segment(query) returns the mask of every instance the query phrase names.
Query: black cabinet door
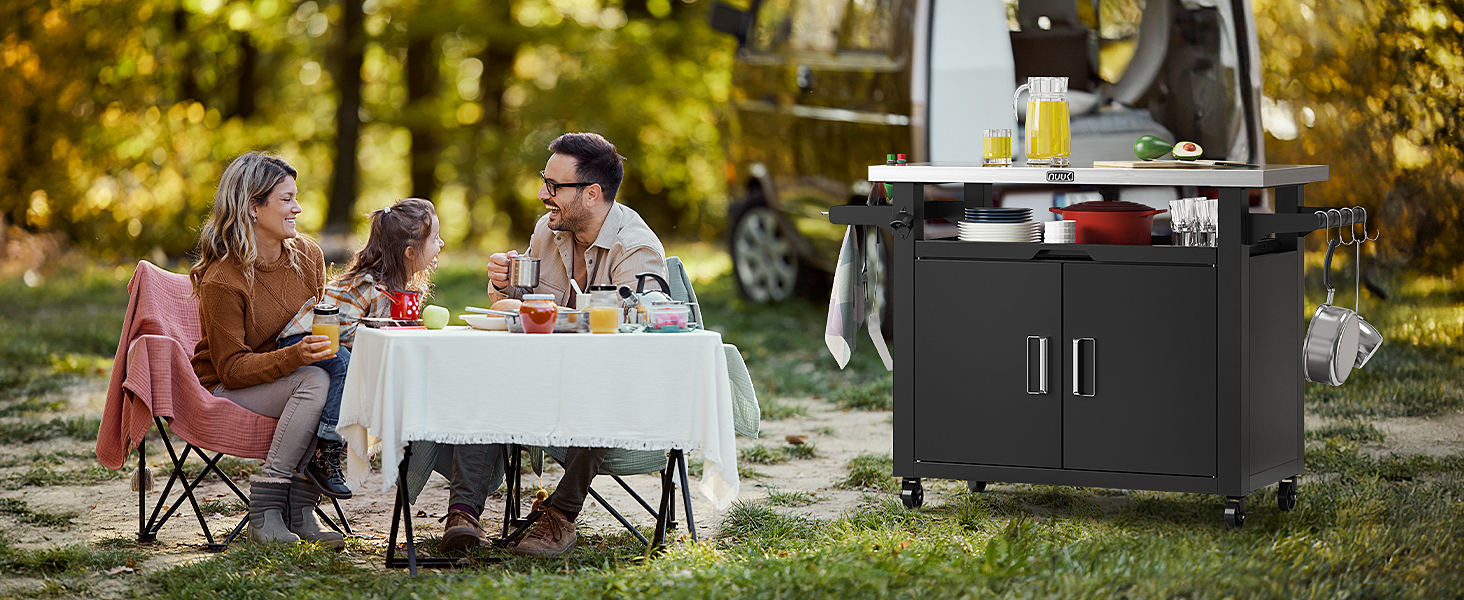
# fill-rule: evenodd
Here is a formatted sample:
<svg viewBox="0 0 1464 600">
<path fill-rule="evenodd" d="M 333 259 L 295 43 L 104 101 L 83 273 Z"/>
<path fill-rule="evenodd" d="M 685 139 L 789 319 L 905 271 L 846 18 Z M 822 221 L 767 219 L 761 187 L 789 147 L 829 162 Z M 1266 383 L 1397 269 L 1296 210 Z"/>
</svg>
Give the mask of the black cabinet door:
<svg viewBox="0 0 1464 600">
<path fill-rule="evenodd" d="M 1064 265 L 1063 288 L 1063 468 L 1071 469 L 1134 472 L 1177 475 L 1214 475 L 1216 471 L 1216 281 L 1213 267 L 1076 264 Z"/>
<path fill-rule="evenodd" d="M 916 461 L 1042 467 L 1061 467 L 1061 406 L 1058 344 L 1061 331 L 1061 265 L 947 260 L 920 260 L 915 263 L 914 457 Z M 1042 338 L 1047 338 L 1045 356 L 1040 351 Z M 1040 378 L 1045 358 L 1047 379 Z"/>
</svg>

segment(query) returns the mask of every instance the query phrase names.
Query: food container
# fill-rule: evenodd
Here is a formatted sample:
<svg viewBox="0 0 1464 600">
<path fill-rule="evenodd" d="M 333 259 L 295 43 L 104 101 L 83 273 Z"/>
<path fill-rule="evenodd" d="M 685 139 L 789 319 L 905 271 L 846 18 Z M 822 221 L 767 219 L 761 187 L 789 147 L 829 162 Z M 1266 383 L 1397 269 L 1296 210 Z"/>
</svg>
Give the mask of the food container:
<svg viewBox="0 0 1464 600">
<path fill-rule="evenodd" d="M 1112 244 L 1151 245 L 1151 234 L 1154 215 L 1165 213 L 1166 209 L 1154 209 L 1146 205 L 1123 201 L 1089 201 L 1066 207 L 1051 207 L 1049 211 L 1061 215 L 1064 220 L 1076 221 L 1076 243 L 1081 244 Z"/>
<path fill-rule="evenodd" d="M 658 301 L 652 303 L 648 311 L 648 330 L 657 332 L 689 331 L 688 325 L 690 310 L 685 303 L 674 301 Z"/>
<path fill-rule="evenodd" d="M 557 306 L 555 324 L 552 333 L 586 333 L 590 331 L 590 320 L 588 311 L 578 311 Z M 504 316 L 504 330 L 514 333 L 525 333 L 520 315 Z M 474 326 L 479 329 L 485 329 L 485 327 Z"/>
<path fill-rule="evenodd" d="M 526 294 L 519 311 L 519 322 L 525 333 L 549 333 L 554 332 L 558 310 L 552 294 Z"/>
</svg>

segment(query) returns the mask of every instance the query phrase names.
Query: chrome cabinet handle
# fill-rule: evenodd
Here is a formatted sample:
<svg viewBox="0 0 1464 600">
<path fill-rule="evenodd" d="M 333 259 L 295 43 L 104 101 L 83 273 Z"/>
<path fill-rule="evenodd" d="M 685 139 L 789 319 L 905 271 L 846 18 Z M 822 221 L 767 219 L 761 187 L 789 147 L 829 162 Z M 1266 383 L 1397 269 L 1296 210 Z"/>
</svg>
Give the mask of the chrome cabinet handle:
<svg viewBox="0 0 1464 600">
<path fill-rule="evenodd" d="M 1040 336 L 1026 336 L 1026 353 L 1027 393 L 1031 395 L 1046 395 L 1048 391 L 1048 338 Z M 1039 356 L 1038 369 L 1038 384 L 1037 389 L 1033 390 L 1030 384 L 1031 378 L 1031 346 L 1033 340 L 1037 340 Z"/>
<path fill-rule="evenodd" d="M 1074 338 L 1072 348 L 1072 395 L 1082 397 L 1092 397 L 1096 395 L 1096 338 Z M 1080 346 L 1083 341 L 1090 342 L 1092 349 L 1090 353 L 1092 377 L 1091 392 L 1086 394 L 1081 392 L 1080 369 Z"/>
</svg>

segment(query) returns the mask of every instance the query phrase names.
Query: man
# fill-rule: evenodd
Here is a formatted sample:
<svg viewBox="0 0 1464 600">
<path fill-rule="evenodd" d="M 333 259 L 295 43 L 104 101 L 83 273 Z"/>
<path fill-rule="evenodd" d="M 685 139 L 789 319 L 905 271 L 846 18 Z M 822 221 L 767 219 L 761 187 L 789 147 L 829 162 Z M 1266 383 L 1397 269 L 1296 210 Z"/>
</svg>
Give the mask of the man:
<svg viewBox="0 0 1464 600">
<path fill-rule="evenodd" d="M 552 293 L 560 306 L 572 306 L 575 300 L 570 280 L 586 291 L 593 284 L 635 285 L 635 275 L 651 271 L 665 277 L 665 252 L 658 238 L 635 211 L 614 201 L 623 176 L 623 160 L 612 143 L 595 133 L 564 133 L 547 148 L 553 153 L 541 174 L 543 183 L 537 196 L 550 211 L 536 223 L 527 254 L 540 259 L 540 283 L 535 289 L 508 286 L 508 262 L 514 252 L 492 254 L 488 266 L 490 299 L 521 298 L 524 293 Z M 538 556 L 557 555 L 573 547 L 576 537 L 574 522 L 582 508 L 590 484 L 606 454 L 608 448 L 569 448 L 563 466 L 565 473 L 554 493 L 539 506 L 544 513 L 510 553 Z M 471 548 L 487 540 L 477 520 L 488 495 L 498 486 L 497 475 L 504 450 L 496 445 L 457 445 L 454 450 L 448 515 L 440 548 L 449 551 Z"/>
</svg>

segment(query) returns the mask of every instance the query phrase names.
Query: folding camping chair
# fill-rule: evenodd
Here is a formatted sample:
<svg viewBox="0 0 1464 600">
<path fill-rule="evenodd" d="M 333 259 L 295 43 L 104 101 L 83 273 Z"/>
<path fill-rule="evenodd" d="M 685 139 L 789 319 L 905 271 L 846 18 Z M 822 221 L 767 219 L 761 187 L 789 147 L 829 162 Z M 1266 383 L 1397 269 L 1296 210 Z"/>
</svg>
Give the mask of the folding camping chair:
<svg viewBox="0 0 1464 600">
<path fill-rule="evenodd" d="M 687 467 L 683 451 L 611 449 L 596 475 L 608 475 L 629 494 L 658 524 L 652 543 L 592 486 L 588 489 L 589 495 L 640 541 L 658 547 L 662 545 L 666 531 L 676 529 L 674 496 L 678 478 L 687 521 L 687 529 L 693 542 L 698 540 L 692 509 Z M 732 385 L 734 427 L 737 434 L 757 438 L 759 426 L 759 408 L 748 370 L 737 348 L 730 344 L 723 344 Z M 668 282 L 672 299 L 690 304 L 692 321 L 705 328 L 699 305 L 684 266 L 679 257 L 667 257 Z M 651 505 L 625 481 L 624 476 L 658 473 L 662 476 L 662 495 L 659 508 Z M 510 501 L 505 514 L 505 542 L 509 542 L 523 534 L 539 515 L 532 512 L 525 518 L 520 516 L 520 502 Z M 516 475 L 509 479 L 508 498 L 515 500 L 521 496 L 521 484 L 517 481 L 518 457 L 514 452 L 509 461 L 508 472 Z M 537 457 L 539 450 L 561 462 L 565 459 L 565 448 L 531 449 L 531 456 Z M 531 457 L 536 472 L 542 472 L 538 461 Z M 666 519 L 661 519 L 661 510 L 666 512 Z"/>
<path fill-rule="evenodd" d="M 106 468 L 122 469 L 132 449 L 137 449 L 138 541 L 153 541 L 161 527 L 175 514 L 185 498 L 192 507 L 207 541 L 206 550 L 223 551 L 248 523 L 245 516 L 222 543 L 215 542 L 194 492 L 210 473 L 218 476 L 247 507 L 249 500 L 242 490 L 217 466 L 223 455 L 260 459 L 268 455 L 277 420 L 250 412 L 229 400 L 211 395 L 199 382 L 189 361 L 201 334 L 197 304 L 188 276 L 169 272 L 146 261 L 140 261 L 129 285 L 129 301 L 109 386 L 106 407 L 98 435 L 97 457 Z M 147 493 L 152 484 L 147 469 L 145 436 L 155 424 L 172 465 L 170 476 L 148 517 Z M 316 512 L 328 526 L 344 535 L 352 534 L 338 502 L 332 499 L 339 524 L 317 507 Z M 190 479 L 184 465 L 192 453 L 203 460 L 203 469 Z M 181 454 L 176 449 L 170 437 L 175 434 L 184 444 Z M 181 486 L 177 496 L 172 496 L 174 485 Z"/>
</svg>

